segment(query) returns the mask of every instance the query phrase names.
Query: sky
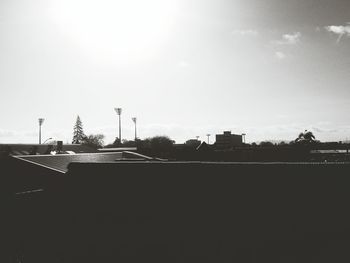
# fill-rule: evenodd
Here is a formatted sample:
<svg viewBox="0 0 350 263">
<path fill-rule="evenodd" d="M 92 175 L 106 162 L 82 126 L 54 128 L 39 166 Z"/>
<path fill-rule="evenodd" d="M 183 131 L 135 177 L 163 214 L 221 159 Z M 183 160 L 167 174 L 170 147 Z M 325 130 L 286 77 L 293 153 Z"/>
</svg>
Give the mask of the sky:
<svg viewBox="0 0 350 263">
<path fill-rule="evenodd" d="M 46 118 L 42 128 L 42 141 L 51 138 L 71 143 L 74 123 L 78 114 L 82 119 L 85 134 L 105 134 L 105 143 L 112 143 L 118 134 L 118 120 L 114 108 L 122 107 L 122 139 L 133 140 L 134 126 L 131 117 L 137 117 L 137 132 L 140 139 L 158 135 L 167 135 L 178 143 L 200 136 L 200 140 L 206 140 L 206 134 L 211 134 L 210 141 L 214 141 L 215 135 L 225 130 L 238 134 L 246 133 L 246 142 L 269 140 L 293 140 L 305 129 L 311 130 L 320 141 L 338 141 L 350 139 L 350 0 L 126 0 L 0 0 L 0 143 L 38 143 L 38 117 Z"/>
</svg>

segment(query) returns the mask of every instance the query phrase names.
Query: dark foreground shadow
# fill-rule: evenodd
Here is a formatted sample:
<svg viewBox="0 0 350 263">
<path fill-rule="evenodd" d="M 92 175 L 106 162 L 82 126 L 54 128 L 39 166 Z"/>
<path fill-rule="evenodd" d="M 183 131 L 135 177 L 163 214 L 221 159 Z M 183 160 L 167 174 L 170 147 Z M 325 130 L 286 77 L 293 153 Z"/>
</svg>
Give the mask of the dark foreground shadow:
<svg viewBox="0 0 350 263">
<path fill-rule="evenodd" d="M 1 262 L 188 262 L 349 262 L 350 232 L 350 215 L 349 211 L 350 191 L 349 165 L 273 164 L 220 164 L 180 163 L 115 163 L 109 164 L 71 164 L 68 173 L 42 191 L 8 199 L 7 213 L 3 226 L 7 239 L 4 243 L 5 252 Z"/>
</svg>

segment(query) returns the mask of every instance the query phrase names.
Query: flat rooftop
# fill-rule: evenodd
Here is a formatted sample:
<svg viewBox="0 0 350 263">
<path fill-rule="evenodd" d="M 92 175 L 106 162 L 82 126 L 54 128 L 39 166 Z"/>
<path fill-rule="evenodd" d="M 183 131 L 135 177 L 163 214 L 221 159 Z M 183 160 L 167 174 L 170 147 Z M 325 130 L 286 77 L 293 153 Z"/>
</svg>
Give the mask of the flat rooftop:
<svg viewBox="0 0 350 263">
<path fill-rule="evenodd" d="M 152 160 L 153 158 L 139 154 L 131 152 L 127 152 L 123 152 L 101 153 L 94 153 L 72 154 L 43 155 L 29 155 L 15 156 L 15 158 L 37 165 L 53 170 L 63 173 L 68 172 L 68 165 L 73 162 L 84 163 L 107 163 L 123 161 L 143 161 Z"/>
</svg>

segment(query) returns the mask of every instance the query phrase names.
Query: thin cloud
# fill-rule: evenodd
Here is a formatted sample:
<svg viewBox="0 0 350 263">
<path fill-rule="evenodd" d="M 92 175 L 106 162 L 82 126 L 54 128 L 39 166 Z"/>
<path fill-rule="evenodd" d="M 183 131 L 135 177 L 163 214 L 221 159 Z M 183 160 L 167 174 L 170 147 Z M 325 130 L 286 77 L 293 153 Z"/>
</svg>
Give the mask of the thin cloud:
<svg viewBox="0 0 350 263">
<path fill-rule="evenodd" d="M 275 53 L 275 57 L 280 60 L 282 60 L 286 58 L 287 57 L 285 53 L 284 55 L 284 53 L 280 51 L 276 51 Z"/>
<path fill-rule="evenodd" d="M 336 129 L 329 129 L 317 127 L 312 127 L 312 131 L 313 130 L 319 133 L 336 133 L 339 131 Z"/>
<path fill-rule="evenodd" d="M 301 40 L 300 41 L 302 34 L 300 32 L 296 32 L 292 34 L 286 34 L 282 35 L 282 39 L 280 40 L 274 41 L 275 44 L 282 45 L 293 45 L 298 44 Z"/>
<path fill-rule="evenodd" d="M 183 68 L 187 68 L 191 65 L 186 61 L 184 60 L 179 62 L 178 63 L 178 67 Z"/>
<path fill-rule="evenodd" d="M 342 37 L 345 36 L 350 37 L 350 23 L 347 23 L 347 25 L 343 26 L 342 25 L 338 26 L 333 25 L 331 26 L 326 26 L 325 28 L 327 31 L 335 34 L 338 35 L 337 43 L 339 43 Z"/>
<path fill-rule="evenodd" d="M 232 33 L 233 35 L 248 36 L 258 36 L 258 31 L 250 29 L 246 29 L 248 30 L 233 30 Z"/>
<path fill-rule="evenodd" d="M 15 133 L 12 131 L 0 129 L 0 137 L 11 137 L 15 136 Z"/>
</svg>

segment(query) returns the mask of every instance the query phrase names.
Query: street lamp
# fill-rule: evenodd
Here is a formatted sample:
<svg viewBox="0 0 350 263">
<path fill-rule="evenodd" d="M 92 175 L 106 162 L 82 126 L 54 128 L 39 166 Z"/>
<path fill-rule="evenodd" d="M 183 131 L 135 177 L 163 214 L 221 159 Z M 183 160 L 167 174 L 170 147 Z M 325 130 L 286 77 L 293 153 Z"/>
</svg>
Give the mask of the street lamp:
<svg viewBox="0 0 350 263">
<path fill-rule="evenodd" d="M 39 144 L 41 144 L 41 127 L 45 119 L 44 118 L 40 118 L 38 119 L 39 123 Z"/>
<path fill-rule="evenodd" d="M 137 139 L 137 125 L 136 127 L 137 122 L 137 118 L 135 117 L 133 117 L 132 120 L 134 122 L 135 126 L 135 142 Z"/>
<path fill-rule="evenodd" d="M 210 141 L 209 137 L 210 137 L 211 134 L 210 134 L 205 135 L 208 137 L 207 141 L 209 145 Z"/>
<path fill-rule="evenodd" d="M 46 139 L 43 143 L 44 144 L 48 141 L 54 139 L 50 137 L 51 138 Z"/>
<path fill-rule="evenodd" d="M 196 136 L 196 140 L 199 140 L 200 136 Z"/>
<path fill-rule="evenodd" d="M 119 141 L 121 144 L 121 118 L 122 108 L 114 108 L 116 112 L 119 117 Z"/>
</svg>

